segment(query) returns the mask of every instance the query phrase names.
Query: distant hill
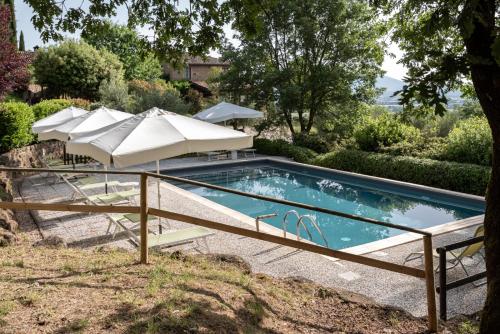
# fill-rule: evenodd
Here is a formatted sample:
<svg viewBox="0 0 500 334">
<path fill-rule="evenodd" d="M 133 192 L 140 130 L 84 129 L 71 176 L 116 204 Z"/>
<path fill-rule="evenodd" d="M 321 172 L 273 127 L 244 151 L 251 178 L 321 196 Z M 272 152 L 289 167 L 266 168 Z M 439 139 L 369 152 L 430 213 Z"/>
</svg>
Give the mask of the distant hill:
<svg viewBox="0 0 500 334">
<path fill-rule="evenodd" d="M 380 88 L 385 88 L 384 92 L 377 98 L 376 103 L 382 105 L 386 105 L 392 110 L 397 110 L 401 109 L 397 96 L 393 96 L 394 93 L 401 90 L 403 87 L 404 83 L 402 80 L 396 79 L 388 76 L 384 76 L 377 79 L 375 87 Z M 446 95 L 449 101 L 448 105 L 451 106 L 464 103 L 463 102 L 460 91 L 451 91 Z"/>
</svg>

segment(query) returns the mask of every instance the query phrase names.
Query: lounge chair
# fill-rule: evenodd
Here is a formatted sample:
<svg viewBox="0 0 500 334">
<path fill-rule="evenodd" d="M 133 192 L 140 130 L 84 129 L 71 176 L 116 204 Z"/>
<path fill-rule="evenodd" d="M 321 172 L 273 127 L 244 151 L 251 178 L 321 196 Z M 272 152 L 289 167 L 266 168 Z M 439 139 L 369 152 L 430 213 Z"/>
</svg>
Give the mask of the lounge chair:
<svg viewBox="0 0 500 334">
<path fill-rule="evenodd" d="M 139 195 L 140 193 L 138 189 L 133 189 L 129 190 L 104 194 L 99 194 L 88 196 L 87 199 L 92 202 L 97 202 L 101 204 L 114 205 L 126 203 L 130 202 L 130 198 Z"/>
<path fill-rule="evenodd" d="M 173 231 L 162 234 L 148 234 L 148 247 L 153 248 L 171 247 L 173 246 L 185 244 L 194 241 L 196 241 L 199 247 L 199 240 L 203 240 L 204 244 L 208 251 L 210 251 L 206 238 L 215 234 L 207 229 L 203 227 L 191 227 Z"/>
<path fill-rule="evenodd" d="M 466 267 L 462 261 L 466 258 L 473 258 L 478 254 L 484 261 L 484 256 L 481 252 L 484 245 L 483 241 L 466 246 L 460 251 L 451 251 L 447 252 L 451 257 L 446 259 L 449 266 L 447 264 L 446 270 L 452 269 L 459 265 L 463 270 L 468 277 L 469 273 L 466 268 Z M 424 255 L 424 251 L 410 253 L 404 260 L 403 264 L 406 264 L 407 262 L 419 259 L 423 261 Z M 473 237 L 484 236 L 484 226 L 480 225 L 476 230 Z M 433 248 L 433 255 L 435 258 L 439 258 L 439 253 Z M 440 269 L 438 264 L 434 272 L 439 272 Z"/>
<path fill-rule="evenodd" d="M 82 178 L 75 180 L 74 184 L 81 190 L 89 190 L 99 188 L 105 188 L 106 185 L 113 188 L 115 192 L 118 192 L 117 187 L 138 187 L 139 183 L 137 182 L 121 182 L 116 180 L 108 181 L 107 183 L 100 180 L 94 177 L 85 177 L 87 178 Z"/>
</svg>

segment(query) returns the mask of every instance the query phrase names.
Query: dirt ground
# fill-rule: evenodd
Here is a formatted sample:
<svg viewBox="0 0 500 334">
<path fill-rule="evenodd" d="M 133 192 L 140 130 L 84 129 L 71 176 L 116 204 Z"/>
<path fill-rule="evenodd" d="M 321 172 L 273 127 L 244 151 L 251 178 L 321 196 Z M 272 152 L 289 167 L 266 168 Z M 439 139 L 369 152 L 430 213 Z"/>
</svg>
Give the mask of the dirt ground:
<svg viewBox="0 0 500 334">
<path fill-rule="evenodd" d="M 265 275 L 250 273 L 246 264 L 231 256 L 185 255 L 181 253 L 164 254 L 152 253 L 150 265 L 139 265 L 137 252 L 108 249 L 86 250 L 62 248 L 33 247 L 30 238 L 22 238 L 21 244 L 0 248 L 0 333 L 422 333 L 426 331 L 426 320 L 413 317 L 404 311 L 378 305 L 364 297 L 345 292 L 331 290 L 300 279 L 276 279 Z M 447 329 L 448 333 L 474 333 L 475 326 L 462 321 Z"/>
</svg>

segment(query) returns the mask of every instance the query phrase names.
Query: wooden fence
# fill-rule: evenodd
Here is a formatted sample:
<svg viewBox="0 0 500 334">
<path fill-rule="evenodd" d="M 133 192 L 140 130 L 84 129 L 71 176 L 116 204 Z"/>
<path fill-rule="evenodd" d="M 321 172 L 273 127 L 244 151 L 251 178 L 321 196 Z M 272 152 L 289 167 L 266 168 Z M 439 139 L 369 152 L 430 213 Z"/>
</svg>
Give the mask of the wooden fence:
<svg viewBox="0 0 500 334">
<path fill-rule="evenodd" d="M 428 322 L 428 327 L 431 332 L 436 332 L 438 328 L 434 280 L 432 235 L 425 231 L 389 223 L 306 204 L 252 194 L 196 181 L 170 176 L 146 172 L 124 171 L 107 171 L 88 169 L 72 169 L 14 168 L 0 167 L 0 171 L 25 174 L 30 173 L 72 173 L 128 175 L 135 175 L 140 177 L 140 206 L 106 205 L 92 205 L 49 203 L 21 202 L 0 202 L 0 208 L 19 210 L 36 210 L 63 211 L 93 213 L 140 213 L 140 261 L 144 264 L 149 263 L 148 254 L 148 215 L 166 218 L 188 223 L 251 238 L 257 239 L 339 259 L 410 276 L 425 279 L 426 287 Z M 224 224 L 175 212 L 153 208 L 148 205 L 148 177 L 179 182 L 222 191 L 244 196 L 325 213 L 381 226 L 397 229 L 422 235 L 424 255 L 424 269 L 416 268 L 332 249 L 315 244 L 286 238 L 244 228 Z"/>
</svg>

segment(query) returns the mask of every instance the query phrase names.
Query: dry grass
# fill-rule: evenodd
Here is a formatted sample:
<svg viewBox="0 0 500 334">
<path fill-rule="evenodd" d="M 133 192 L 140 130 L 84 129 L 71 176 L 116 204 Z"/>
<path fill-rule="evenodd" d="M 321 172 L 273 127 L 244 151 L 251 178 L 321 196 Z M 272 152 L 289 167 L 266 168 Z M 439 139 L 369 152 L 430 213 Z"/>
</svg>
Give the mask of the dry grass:
<svg viewBox="0 0 500 334">
<path fill-rule="evenodd" d="M 336 332 L 359 333 L 420 333 L 425 331 L 426 320 L 416 319 L 401 311 L 376 305 L 361 297 L 338 292 L 309 283 L 275 279 L 261 274 L 249 274 L 235 265 L 209 259 L 203 256 L 176 256 L 153 254 L 151 258 L 152 265 L 140 265 L 136 263 L 137 254 L 118 250 L 88 251 L 73 249 L 34 248 L 25 244 L 0 249 L 0 333 L 187 333 L 195 332 L 210 333 L 327 333 Z"/>
</svg>

